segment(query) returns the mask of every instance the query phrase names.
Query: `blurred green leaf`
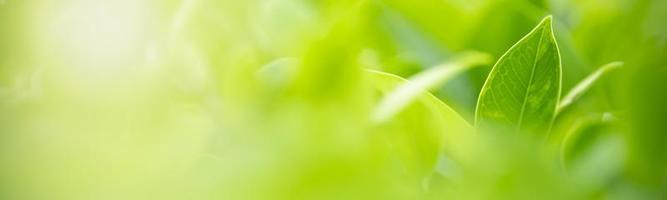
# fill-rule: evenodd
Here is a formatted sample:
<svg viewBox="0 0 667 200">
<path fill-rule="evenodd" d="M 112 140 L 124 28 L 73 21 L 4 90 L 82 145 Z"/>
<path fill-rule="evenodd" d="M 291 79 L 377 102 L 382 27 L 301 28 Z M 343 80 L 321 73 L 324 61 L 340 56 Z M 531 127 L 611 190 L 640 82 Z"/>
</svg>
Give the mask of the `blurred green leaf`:
<svg viewBox="0 0 667 200">
<path fill-rule="evenodd" d="M 390 120 L 378 125 L 378 128 L 381 133 L 388 136 L 389 142 L 402 161 L 403 165 L 411 171 L 417 174 L 422 178 L 429 175 L 435 170 L 435 166 L 438 156 L 441 151 L 451 152 L 463 145 L 461 142 L 463 137 L 470 133 L 472 129 L 470 125 L 456 112 L 437 98 L 426 91 L 420 89 L 413 104 L 407 107 L 399 114 Z M 398 76 L 388 73 L 371 70 L 367 70 L 367 74 L 373 87 L 380 91 L 380 96 L 385 98 L 391 92 L 395 91 L 396 88 L 406 84 L 408 81 Z"/>
<path fill-rule="evenodd" d="M 567 172 L 578 180 L 578 182 L 585 186 L 590 187 L 594 190 L 598 190 L 605 186 L 605 183 L 612 181 L 621 171 L 624 159 L 623 155 L 624 147 L 621 138 L 612 123 L 618 119 L 611 113 L 604 113 L 580 117 L 579 121 L 570 129 L 561 144 L 560 152 L 561 162 L 563 167 Z"/>
<path fill-rule="evenodd" d="M 434 109 L 434 112 L 442 115 L 443 119 L 444 125 L 456 128 L 470 127 L 470 125 L 464 120 L 452 109 L 437 98 L 431 94 L 424 90 L 420 90 L 415 97 L 420 104 L 425 104 Z M 405 79 L 395 75 L 383 72 L 372 70 L 366 70 L 367 74 L 371 76 L 371 81 L 374 86 L 385 94 L 385 96 L 390 94 L 392 92 L 398 87 L 408 84 L 409 81 Z"/>
<path fill-rule="evenodd" d="M 588 76 L 580 82 L 573 88 L 568 93 L 561 101 L 559 105 L 556 113 L 558 114 L 576 101 L 586 93 L 600 77 L 613 70 L 621 67 L 625 63 L 621 62 L 612 62 L 601 67 L 597 70 Z"/>
<path fill-rule="evenodd" d="M 388 94 L 381 101 L 375 109 L 372 118 L 372 120 L 380 123 L 390 119 L 397 113 L 413 102 L 425 92 L 437 87 L 445 82 L 461 73 L 474 67 L 480 66 L 490 62 L 491 59 L 489 55 L 477 52 L 468 52 L 456 58 L 452 61 L 436 66 L 411 77 L 404 84 L 399 86 Z"/>
<path fill-rule="evenodd" d="M 502 126 L 508 128 L 514 128 L 519 131 L 540 132 L 550 127 L 555 113 L 561 88 L 561 71 L 559 50 L 552 32 L 552 17 L 548 16 L 541 21 L 538 26 L 507 51 L 498 61 L 492 70 L 480 94 L 476 112 L 476 127 Z"/>
</svg>

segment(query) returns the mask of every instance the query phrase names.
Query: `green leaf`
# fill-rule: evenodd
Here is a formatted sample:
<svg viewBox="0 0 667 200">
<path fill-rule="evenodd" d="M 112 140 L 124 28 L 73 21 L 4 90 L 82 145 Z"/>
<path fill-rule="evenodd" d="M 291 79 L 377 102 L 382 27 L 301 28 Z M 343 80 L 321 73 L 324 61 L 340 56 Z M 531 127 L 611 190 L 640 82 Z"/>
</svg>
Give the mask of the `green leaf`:
<svg viewBox="0 0 667 200">
<path fill-rule="evenodd" d="M 477 103 L 476 114 L 476 126 L 481 128 L 496 127 L 508 128 L 522 132 L 539 132 L 549 129 L 554 117 L 558 103 L 561 90 L 561 64 L 559 50 L 552 29 L 552 16 L 547 16 L 535 28 L 506 52 L 497 62 L 490 73 L 482 89 Z"/>
<path fill-rule="evenodd" d="M 468 128 L 472 126 L 467 122 L 454 110 L 439 99 L 427 91 L 423 90 L 414 95 L 418 104 L 425 105 L 431 109 L 431 111 L 442 117 L 443 125 L 453 128 Z M 366 74 L 370 76 L 373 86 L 386 96 L 387 94 L 408 83 L 409 81 L 403 78 L 393 74 L 372 70 L 366 70 Z"/>
<path fill-rule="evenodd" d="M 576 122 L 566 132 L 560 145 L 561 162 L 566 165 L 579 156 L 587 149 L 584 148 L 589 148 L 598 136 L 597 133 L 604 132 L 608 125 L 616 119 L 612 113 L 603 113 L 601 114 L 595 114 L 587 116 L 580 116 Z"/>
<path fill-rule="evenodd" d="M 623 144 L 620 133 L 615 130 L 613 122 L 617 120 L 612 113 L 604 113 L 587 116 L 581 116 L 576 123 L 567 133 L 561 144 L 560 150 L 561 162 L 563 168 L 570 174 L 577 178 L 578 182 L 590 185 L 596 185 L 601 186 L 615 177 L 621 171 L 623 164 L 623 156 L 618 156 L 623 154 Z"/>
<path fill-rule="evenodd" d="M 403 84 L 399 86 L 384 97 L 375 109 L 372 116 L 372 120 L 378 123 L 386 122 L 413 102 L 426 91 L 428 91 L 444 83 L 457 75 L 475 67 L 490 63 L 491 57 L 487 54 L 476 52 L 467 52 L 451 61 L 431 68 L 413 76 Z"/>
<path fill-rule="evenodd" d="M 420 177 L 425 177 L 433 173 L 439 154 L 443 152 L 455 154 L 457 149 L 463 149 L 464 142 L 467 136 L 472 135 L 472 126 L 450 107 L 437 98 L 426 91 L 420 90 L 415 101 L 394 117 L 383 123 L 375 123 L 377 131 L 387 138 L 392 154 L 397 156 L 403 166 Z M 395 75 L 383 72 L 371 70 L 366 70 L 368 79 L 376 91 L 380 91 L 378 97 L 381 99 L 393 91 L 398 87 L 407 84 L 408 80 Z"/>
<path fill-rule="evenodd" d="M 557 113 L 559 113 L 569 106 L 573 104 L 577 100 L 586 93 L 599 78 L 610 71 L 621 67 L 625 64 L 622 62 L 613 62 L 602 66 L 579 83 L 574 87 L 570 91 L 562 100 L 558 108 Z"/>
</svg>

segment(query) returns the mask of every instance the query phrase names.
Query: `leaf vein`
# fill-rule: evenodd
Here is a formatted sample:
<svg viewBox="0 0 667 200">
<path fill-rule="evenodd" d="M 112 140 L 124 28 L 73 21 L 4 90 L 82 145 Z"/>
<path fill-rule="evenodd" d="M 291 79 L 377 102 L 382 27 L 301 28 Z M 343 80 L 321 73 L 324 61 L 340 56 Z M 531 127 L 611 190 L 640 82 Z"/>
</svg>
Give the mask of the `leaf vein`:
<svg viewBox="0 0 667 200">
<path fill-rule="evenodd" d="M 528 81 L 528 85 L 526 87 L 522 104 L 517 125 L 517 129 L 521 129 L 523 121 L 524 113 L 526 112 L 526 108 L 530 90 L 532 86 L 538 59 L 539 59 L 539 54 L 542 47 L 542 45 L 544 37 L 544 33 L 547 32 L 543 28 L 540 33 L 540 37 L 539 38 L 537 47 L 535 50 L 535 55 L 533 61 L 533 65 L 532 65 L 530 77 Z"/>
</svg>

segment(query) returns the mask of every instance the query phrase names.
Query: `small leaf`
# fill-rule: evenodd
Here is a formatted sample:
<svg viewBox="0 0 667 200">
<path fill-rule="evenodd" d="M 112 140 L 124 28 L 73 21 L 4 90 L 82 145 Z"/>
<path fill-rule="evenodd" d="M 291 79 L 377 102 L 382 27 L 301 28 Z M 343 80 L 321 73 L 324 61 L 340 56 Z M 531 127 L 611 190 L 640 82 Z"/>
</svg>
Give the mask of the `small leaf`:
<svg viewBox="0 0 667 200">
<path fill-rule="evenodd" d="M 396 88 L 383 98 L 374 111 L 372 116 L 372 120 L 379 123 L 389 120 L 399 112 L 412 103 L 421 95 L 425 92 L 430 90 L 438 86 L 459 74 L 474 67 L 483 65 L 489 63 L 491 59 L 489 55 L 477 52 L 468 52 L 451 61 L 431 68 L 413 76 L 403 84 Z"/>
<path fill-rule="evenodd" d="M 557 113 L 559 113 L 569 106 L 573 104 L 577 100 L 586 93 L 599 78 L 610 71 L 621 67 L 625 64 L 622 62 L 613 62 L 602 66 L 579 83 L 572 89 L 570 91 L 562 100 L 558 108 Z"/>
<path fill-rule="evenodd" d="M 419 104 L 427 105 L 431 110 L 444 118 L 444 125 L 452 127 L 472 127 L 454 110 L 439 99 L 428 92 L 424 90 L 420 90 L 414 97 Z M 391 91 L 394 91 L 396 87 L 408 84 L 409 81 L 403 78 L 393 74 L 372 70 L 366 70 L 367 74 L 370 75 L 371 80 L 375 88 L 379 90 L 385 95 Z"/>
<path fill-rule="evenodd" d="M 484 128 L 489 126 L 508 128 L 523 132 L 539 132 L 549 129 L 554 117 L 558 103 L 561 90 L 561 64 L 559 50 L 552 29 L 552 16 L 547 16 L 534 29 L 512 47 L 499 59 L 490 73 L 482 89 L 477 103 L 476 114 L 476 126 Z"/>
<path fill-rule="evenodd" d="M 438 157 L 442 152 L 450 154 L 455 154 L 457 149 L 462 149 L 461 146 L 466 144 L 464 139 L 469 136 L 472 131 L 472 126 L 468 123 L 456 112 L 440 100 L 426 91 L 421 90 L 414 102 L 408 106 L 394 117 L 384 123 L 376 124 L 375 128 L 382 136 L 387 138 L 392 154 L 395 154 L 405 168 L 423 178 L 429 176 L 435 170 Z M 407 83 L 408 81 L 398 76 L 388 73 L 370 70 L 366 70 L 366 74 L 371 84 L 379 93 L 378 97 L 381 99 L 396 88 Z"/>
<path fill-rule="evenodd" d="M 602 185 L 610 181 L 620 173 L 623 165 L 623 156 L 618 156 L 623 154 L 623 143 L 620 135 L 614 129 L 613 121 L 616 120 L 612 113 L 604 113 L 588 116 L 583 116 L 577 122 L 567 133 L 561 144 L 560 154 L 561 158 L 561 164 L 566 171 L 574 177 L 577 177 L 578 182 L 591 185 Z"/>
<path fill-rule="evenodd" d="M 580 116 L 576 122 L 565 133 L 560 145 L 561 162 L 565 167 L 577 157 L 580 156 L 585 149 L 590 147 L 592 142 L 598 137 L 597 133 L 604 132 L 611 122 L 615 120 L 613 113 L 604 113 L 600 114 L 596 114 L 588 116 Z"/>
</svg>

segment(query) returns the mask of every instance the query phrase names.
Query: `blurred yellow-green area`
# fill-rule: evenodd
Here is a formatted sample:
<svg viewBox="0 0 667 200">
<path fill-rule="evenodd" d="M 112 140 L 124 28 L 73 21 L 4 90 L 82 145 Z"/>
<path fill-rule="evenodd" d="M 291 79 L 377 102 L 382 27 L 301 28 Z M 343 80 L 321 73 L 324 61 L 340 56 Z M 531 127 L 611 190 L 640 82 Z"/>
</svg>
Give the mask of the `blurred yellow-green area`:
<svg viewBox="0 0 667 200">
<path fill-rule="evenodd" d="M 0 0 L 0 199 L 15 200 L 282 199 L 667 199 L 667 0 L 90 0 Z M 471 131 L 478 95 L 495 61 L 546 16 L 553 15 L 553 27 L 562 59 L 562 89 L 565 93 L 603 64 L 621 60 L 625 66 L 600 78 L 583 97 L 555 118 L 553 126 L 540 137 L 518 134 L 484 134 Z M 479 54 L 469 64 L 474 66 L 431 89 L 381 121 L 372 116 L 381 99 L 412 76 L 472 54 Z"/>
</svg>

